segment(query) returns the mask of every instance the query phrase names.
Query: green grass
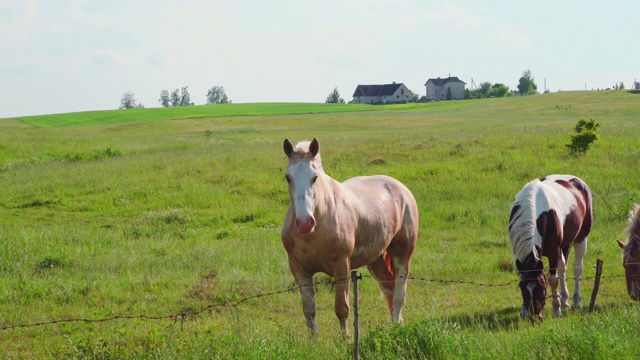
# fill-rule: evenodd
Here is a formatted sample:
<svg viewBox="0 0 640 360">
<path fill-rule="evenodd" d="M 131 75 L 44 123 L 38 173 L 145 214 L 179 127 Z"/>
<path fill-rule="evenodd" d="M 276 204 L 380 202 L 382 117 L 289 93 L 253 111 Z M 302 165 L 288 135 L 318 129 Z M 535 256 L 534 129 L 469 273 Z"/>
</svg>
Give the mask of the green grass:
<svg viewBox="0 0 640 360">
<path fill-rule="evenodd" d="M 37 126 L 51 128 L 117 124 L 146 121 L 185 119 L 194 119 L 212 117 L 274 115 L 309 114 L 336 113 L 359 111 L 370 111 L 376 109 L 387 109 L 391 106 L 383 107 L 378 107 L 363 105 L 327 104 L 311 103 L 246 103 L 244 104 L 225 104 L 162 108 L 111 110 L 44 115 L 21 117 L 22 121 Z M 417 104 L 403 104 L 401 105 L 393 105 L 393 108 L 408 108 Z"/>
<path fill-rule="evenodd" d="M 325 275 L 318 275 L 317 303 L 320 334 L 314 341 L 308 337 L 297 292 L 280 292 L 294 285 L 279 234 L 288 199 L 284 174 L 283 140 L 319 139 L 326 173 L 341 181 L 357 175 L 384 173 L 398 178 L 414 192 L 420 209 L 420 237 L 412 263 L 412 275 L 422 279 L 409 281 L 404 327 L 390 325 L 377 285 L 364 269 L 359 292 L 362 358 L 513 358 L 514 354 L 539 358 L 637 358 L 638 306 L 626 295 L 619 249 L 613 240 L 623 239 L 627 213 L 640 198 L 638 127 L 640 103 L 637 93 L 611 92 L 566 92 L 525 97 L 385 106 L 270 104 L 241 104 L 163 109 L 122 110 L 0 120 L 0 328 L 0 348 L 6 358 L 351 358 L 352 340 L 341 338 L 333 309 L 333 293 Z M 583 303 L 588 307 L 597 257 L 604 260 L 604 272 L 595 312 L 567 309 L 563 319 L 553 319 L 547 305 L 544 323 L 533 326 L 518 319 L 520 298 L 506 229 L 510 202 L 528 180 L 551 173 L 572 173 L 586 180 L 593 192 L 595 221 L 586 257 Z M 600 137 L 583 157 L 570 156 L 565 146 L 580 118 L 601 122 Z M 68 319 L 104 319 L 122 317 L 104 322 L 69 322 L 21 328 L 13 326 Z M 467 281 L 508 286 L 485 286 L 429 280 Z M 243 301 L 247 296 L 276 293 Z M 188 313 L 183 322 L 173 316 Z M 163 319 L 126 318 L 143 316 Z"/>
</svg>

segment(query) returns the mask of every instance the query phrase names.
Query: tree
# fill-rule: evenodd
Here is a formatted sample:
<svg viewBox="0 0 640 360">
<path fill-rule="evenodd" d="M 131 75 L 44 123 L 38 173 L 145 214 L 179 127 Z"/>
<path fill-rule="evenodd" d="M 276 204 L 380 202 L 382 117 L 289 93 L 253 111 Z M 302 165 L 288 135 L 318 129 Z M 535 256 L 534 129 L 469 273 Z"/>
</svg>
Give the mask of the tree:
<svg viewBox="0 0 640 360">
<path fill-rule="evenodd" d="M 412 101 L 417 103 L 420 98 L 420 94 L 416 91 L 411 91 L 412 97 Z"/>
<path fill-rule="evenodd" d="M 450 100 L 454 99 L 452 97 L 452 92 L 450 87 L 448 87 L 447 90 L 445 98 L 445 100 Z"/>
<path fill-rule="evenodd" d="M 229 101 L 224 89 L 222 86 L 214 86 L 208 90 L 206 97 L 206 104 L 218 104 L 229 103 Z"/>
<path fill-rule="evenodd" d="M 342 98 L 341 97 L 338 91 L 337 87 L 335 87 L 333 91 L 330 93 L 325 102 L 326 103 L 340 103 L 344 104 L 345 102 L 346 101 Z"/>
<path fill-rule="evenodd" d="M 179 106 L 187 106 L 194 105 L 194 104 L 190 99 L 190 95 L 188 91 L 188 87 L 187 86 L 183 86 L 181 90 L 181 94 L 180 99 Z"/>
<path fill-rule="evenodd" d="M 490 82 L 483 82 L 479 84 L 479 86 L 478 90 L 481 98 L 484 98 L 489 97 L 489 92 L 492 86 Z"/>
<path fill-rule="evenodd" d="M 529 95 L 537 93 L 537 87 L 532 76 L 531 71 L 528 69 L 523 72 L 523 74 L 519 80 L 518 89 L 520 95 Z"/>
<path fill-rule="evenodd" d="M 164 107 L 169 107 L 171 103 L 171 99 L 168 91 L 166 90 L 161 90 L 159 102 Z"/>
<path fill-rule="evenodd" d="M 180 105 L 181 97 L 178 89 L 174 89 L 176 90 L 172 91 L 170 99 L 171 101 L 171 106 L 175 107 Z"/>
<path fill-rule="evenodd" d="M 130 109 L 138 107 L 141 107 L 136 104 L 136 101 L 134 93 L 130 91 L 127 91 L 129 92 L 124 93 L 121 99 L 121 103 L 120 104 L 119 109 Z"/>
<path fill-rule="evenodd" d="M 491 86 L 488 93 L 490 98 L 491 97 L 504 97 L 511 96 L 510 88 L 503 84 L 497 83 L 496 83 Z"/>
</svg>

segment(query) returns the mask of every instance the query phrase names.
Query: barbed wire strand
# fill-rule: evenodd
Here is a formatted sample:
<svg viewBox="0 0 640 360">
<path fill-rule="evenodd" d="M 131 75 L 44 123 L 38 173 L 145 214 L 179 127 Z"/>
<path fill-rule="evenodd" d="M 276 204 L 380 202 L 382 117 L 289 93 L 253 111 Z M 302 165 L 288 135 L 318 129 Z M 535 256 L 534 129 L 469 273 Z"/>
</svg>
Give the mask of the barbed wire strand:
<svg viewBox="0 0 640 360">
<path fill-rule="evenodd" d="M 320 280 L 316 280 L 312 285 L 294 286 L 281 290 L 257 294 L 244 297 L 234 302 L 218 303 L 208 305 L 199 310 L 192 312 L 181 312 L 168 315 L 153 316 L 147 315 L 117 315 L 109 317 L 93 319 L 83 318 L 74 318 L 60 319 L 31 323 L 0 326 L 0 331 L 43 326 L 66 323 L 76 323 L 80 322 L 89 323 L 96 323 L 107 322 L 117 320 L 134 320 L 138 319 L 149 320 L 154 320 L 173 319 L 174 326 L 180 318 L 180 329 L 183 330 L 184 324 L 184 320 L 188 317 L 194 317 L 214 308 L 234 308 L 250 300 L 264 297 L 277 295 L 294 291 L 309 286 L 315 287 L 319 285 L 331 285 L 331 292 L 336 283 L 343 281 L 350 281 L 350 278 L 346 278 L 329 281 L 326 279 Z M 520 281 L 519 279 L 501 283 L 493 284 L 492 283 L 445 279 L 438 279 L 415 276 L 408 276 L 408 280 L 443 283 L 448 284 L 460 284 L 473 285 L 487 287 L 502 287 L 511 285 Z M 373 276 L 362 274 L 363 278 L 375 278 L 379 283 L 383 283 L 387 281 L 378 279 Z M 625 277 L 625 275 L 611 275 L 607 276 L 602 276 L 599 278 L 618 278 Z M 484 275 L 499 274 L 501 273 L 476 273 L 475 275 Z M 581 280 L 587 280 L 594 279 L 594 277 L 581 277 Z M 587 267 L 583 265 L 583 268 L 591 268 L 591 266 Z M 394 283 L 396 279 L 388 281 Z"/>
</svg>

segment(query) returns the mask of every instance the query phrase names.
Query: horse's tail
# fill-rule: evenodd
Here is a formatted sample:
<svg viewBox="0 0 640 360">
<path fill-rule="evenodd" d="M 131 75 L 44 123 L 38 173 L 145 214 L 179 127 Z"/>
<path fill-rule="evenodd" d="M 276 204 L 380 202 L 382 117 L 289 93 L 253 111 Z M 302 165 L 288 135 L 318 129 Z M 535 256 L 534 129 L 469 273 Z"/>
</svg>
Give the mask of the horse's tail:
<svg viewBox="0 0 640 360">
<path fill-rule="evenodd" d="M 395 271 L 393 263 L 391 256 L 386 250 L 383 255 L 383 259 L 386 267 L 391 276 L 395 278 Z"/>
</svg>

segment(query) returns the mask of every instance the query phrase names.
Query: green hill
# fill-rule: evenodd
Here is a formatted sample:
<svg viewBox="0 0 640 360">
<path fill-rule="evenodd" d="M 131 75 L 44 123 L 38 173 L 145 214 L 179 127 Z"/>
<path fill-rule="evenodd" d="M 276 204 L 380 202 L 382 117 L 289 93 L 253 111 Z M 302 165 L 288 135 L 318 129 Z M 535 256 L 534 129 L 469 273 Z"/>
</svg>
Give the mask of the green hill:
<svg viewBox="0 0 640 360">
<path fill-rule="evenodd" d="M 420 211 L 419 241 L 412 259 L 404 326 L 393 326 L 376 282 L 363 267 L 359 295 L 362 358 L 512 359 L 519 356 L 535 358 L 637 358 L 640 306 L 627 295 L 620 249 L 614 240 L 624 238 L 628 212 L 640 199 L 639 95 L 623 91 L 553 93 L 533 96 L 383 106 L 322 104 L 241 104 L 73 113 L 0 120 L 0 347 L 5 358 L 81 358 L 351 359 L 352 340 L 341 336 L 333 308 L 335 292 L 332 278 L 318 273 L 315 287 L 320 333 L 312 342 L 308 336 L 298 290 L 290 291 L 294 283 L 279 233 L 289 201 L 282 144 L 284 137 L 296 141 L 318 137 L 325 172 L 340 181 L 359 175 L 384 174 L 400 179 L 414 194 Z M 585 179 L 593 193 L 594 222 L 585 259 L 582 287 L 583 309 L 563 309 L 564 318 L 552 318 L 548 299 L 544 322 L 533 325 L 518 318 L 522 301 L 507 229 L 510 207 L 516 193 L 531 179 L 554 173 L 570 173 Z M 586 154 L 572 157 L 565 146 L 580 118 L 601 122 L 599 138 Z M 604 273 L 593 314 L 586 309 L 594 284 L 596 258 L 604 260 Z M 573 294 L 573 273 L 569 265 L 568 287 Z"/>
</svg>

